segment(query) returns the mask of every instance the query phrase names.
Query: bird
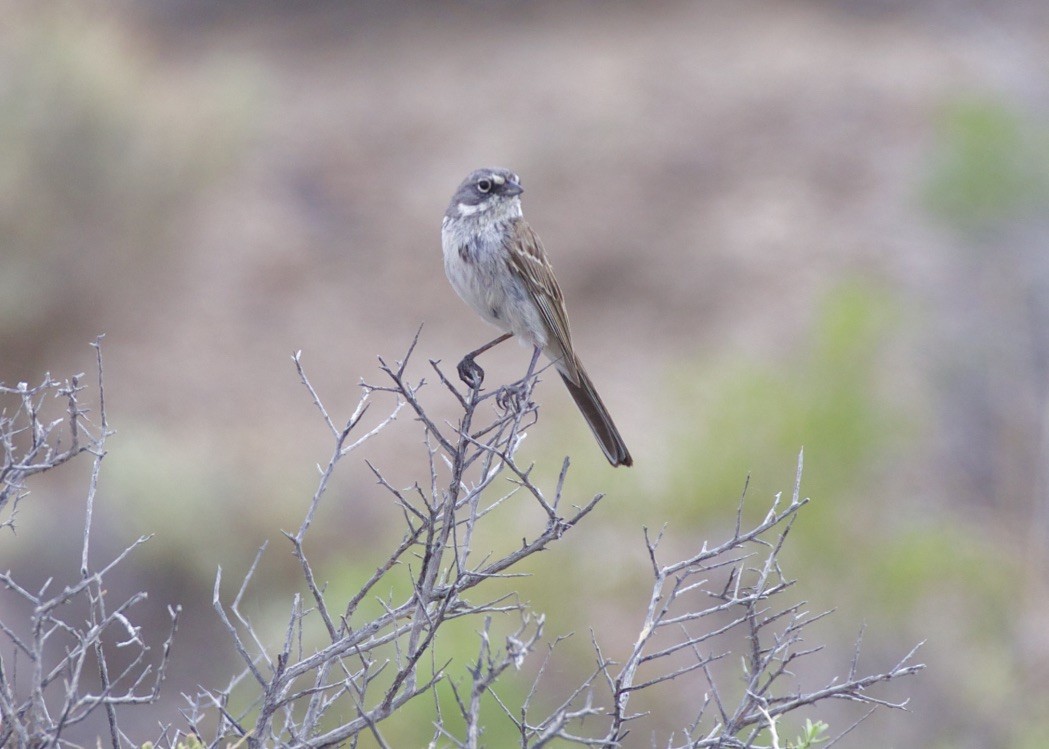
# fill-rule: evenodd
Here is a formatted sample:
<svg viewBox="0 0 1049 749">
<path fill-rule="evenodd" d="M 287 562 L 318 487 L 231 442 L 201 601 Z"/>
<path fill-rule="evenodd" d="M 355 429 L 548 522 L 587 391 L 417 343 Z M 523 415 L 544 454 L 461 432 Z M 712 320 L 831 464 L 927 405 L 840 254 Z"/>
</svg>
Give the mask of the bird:
<svg viewBox="0 0 1049 749">
<path fill-rule="evenodd" d="M 553 363 L 611 466 L 632 466 L 633 458 L 574 349 L 563 295 L 540 239 L 523 217 L 521 198 L 523 190 L 518 174 L 506 168 L 483 168 L 472 171 L 455 190 L 442 221 L 442 246 L 446 276 L 455 291 L 481 318 L 504 332 L 499 337 L 464 356 L 457 369 L 464 383 L 478 388 L 485 374 L 473 358 L 513 336 L 533 348 L 530 376 L 541 352 Z"/>
</svg>

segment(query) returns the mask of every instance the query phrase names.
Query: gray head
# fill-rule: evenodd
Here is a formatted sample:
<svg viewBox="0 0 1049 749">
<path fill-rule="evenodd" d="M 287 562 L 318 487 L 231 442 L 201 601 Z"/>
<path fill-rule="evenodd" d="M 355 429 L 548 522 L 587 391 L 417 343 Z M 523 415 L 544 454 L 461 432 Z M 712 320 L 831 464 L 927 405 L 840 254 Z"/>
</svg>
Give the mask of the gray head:
<svg viewBox="0 0 1049 749">
<path fill-rule="evenodd" d="M 471 172 L 458 187 L 451 200 L 446 213 L 447 218 L 459 218 L 497 209 L 498 213 L 520 213 L 518 196 L 523 192 L 518 175 L 510 170 L 502 168 L 483 168 Z"/>
</svg>

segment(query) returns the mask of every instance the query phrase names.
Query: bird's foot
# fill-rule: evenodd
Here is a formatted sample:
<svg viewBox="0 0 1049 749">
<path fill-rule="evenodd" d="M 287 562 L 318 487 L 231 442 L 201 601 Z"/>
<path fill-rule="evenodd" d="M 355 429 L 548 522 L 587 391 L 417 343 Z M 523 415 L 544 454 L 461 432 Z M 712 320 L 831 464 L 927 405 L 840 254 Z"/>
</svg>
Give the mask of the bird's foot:
<svg viewBox="0 0 1049 749">
<path fill-rule="evenodd" d="M 496 394 L 496 403 L 503 409 L 508 411 L 519 412 L 530 404 L 531 388 L 528 378 L 520 381 L 501 387 Z"/>
<path fill-rule="evenodd" d="M 460 378 L 466 385 L 472 389 L 479 389 L 484 379 L 485 375 L 484 371 L 475 361 L 472 355 L 466 355 L 457 366 L 457 370 Z"/>
</svg>

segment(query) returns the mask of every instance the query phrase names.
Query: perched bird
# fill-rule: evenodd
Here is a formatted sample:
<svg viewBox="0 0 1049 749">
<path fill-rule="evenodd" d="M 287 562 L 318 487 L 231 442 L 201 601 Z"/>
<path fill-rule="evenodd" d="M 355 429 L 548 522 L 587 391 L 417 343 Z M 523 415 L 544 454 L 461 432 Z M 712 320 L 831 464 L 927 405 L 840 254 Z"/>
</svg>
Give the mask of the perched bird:
<svg viewBox="0 0 1049 749">
<path fill-rule="evenodd" d="M 446 274 L 454 290 L 480 317 L 505 332 L 493 341 L 466 355 L 459 365 L 459 374 L 467 384 L 478 387 L 484 374 L 473 357 L 514 335 L 534 347 L 531 374 L 540 352 L 552 361 L 612 466 L 633 465 L 631 455 L 573 348 L 563 296 L 540 240 L 523 217 L 520 196 L 523 192 L 518 175 L 503 168 L 486 168 L 474 171 L 462 181 L 451 200 L 442 223 L 442 244 Z"/>
</svg>

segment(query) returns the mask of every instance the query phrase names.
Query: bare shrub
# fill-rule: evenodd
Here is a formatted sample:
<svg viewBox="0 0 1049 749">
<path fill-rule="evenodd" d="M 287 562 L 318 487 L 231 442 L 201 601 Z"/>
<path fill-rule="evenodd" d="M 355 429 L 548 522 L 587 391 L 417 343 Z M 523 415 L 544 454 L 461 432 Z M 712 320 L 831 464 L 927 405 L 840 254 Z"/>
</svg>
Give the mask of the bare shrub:
<svg viewBox="0 0 1049 749">
<path fill-rule="evenodd" d="M 18 505 L 27 495 L 26 478 L 51 470 L 87 452 L 94 461 L 86 497 L 80 568 L 63 583 L 52 579 L 38 590 L 29 590 L 18 583 L 18 575 L 9 571 L 0 574 L 0 583 L 26 614 L 24 622 L 0 622 L 0 639 L 10 646 L 11 656 L 0 657 L 0 746 L 47 747 L 59 745 L 68 731 L 98 711 L 104 711 L 113 747 L 135 744 L 119 729 L 118 708 L 156 702 L 166 670 L 170 647 L 177 626 L 179 609 L 169 607 L 170 629 L 157 657 L 132 619 L 132 610 L 148 597 L 144 591 L 124 596 L 107 590 L 106 577 L 148 538 L 141 537 L 113 558 L 100 564 L 93 562 L 90 547 L 93 510 L 108 431 L 106 416 L 100 339 L 96 341 L 99 408 L 95 419 L 84 404 L 82 374 L 60 382 L 48 375 L 34 388 L 22 382 L 13 388 L 0 385 L 0 443 L 3 447 L 3 465 L 0 469 L 0 512 L 8 512 L 1 525 L 13 530 Z M 65 417 L 46 418 L 52 399 L 65 403 Z"/>
<path fill-rule="evenodd" d="M 427 382 L 408 375 L 414 341 L 403 360 L 391 365 L 380 359 L 381 385 L 366 384 L 354 414 L 338 424 L 330 415 L 295 355 L 294 366 L 332 436 L 332 450 L 298 530 L 284 533 L 301 568 L 302 589 L 291 598 L 283 635 L 272 643 L 242 605 L 252 596 L 264 545 L 232 593 L 224 591 L 222 569 L 216 575 L 212 604 L 244 666 L 220 688 L 201 688 L 185 698 L 181 716 L 158 739 L 165 746 L 320 747 L 355 744 L 364 737 L 382 747 L 404 706 L 420 697 L 432 702 L 431 746 L 479 747 L 503 720 L 523 747 L 569 744 L 600 747 L 638 745 L 629 735 L 647 714 L 636 703 L 688 686 L 700 699 L 686 725 L 646 727 L 666 747 L 804 747 L 823 741 L 824 725 L 811 723 L 796 741 L 781 740 L 777 724 L 783 716 L 827 700 L 847 700 L 870 706 L 904 707 L 875 695 L 870 688 L 922 670 L 912 651 L 884 671 L 864 675 L 858 668 L 859 642 L 842 676 L 802 689 L 804 659 L 822 648 L 804 646 L 802 635 L 829 612 L 811 613 L 786 592 L 795 584 L 780 568 L 779 555 L 806 499 L 800 496 L 801 461 L 789 501 L 776 497 L 761 522 L 745 524 L 741 498 L 730 537 L 669 563 L 660 559 L 661 534 L 644 536 L 653 580 L 647 603 L 637 605 L 641 622 L 632 648 L 615 660 L 591 633 L 595 667 L 576 685 L 550 684 L 560 638 L 548 643 L 542 617 L 511 592 L 523 560 L 556 543 L 572 543 L 572 530 L 602 502 L 601 494 L 574 503 L 566 489 L 567 458 L 552 486 L 541 486 L 515 456 L 526 431 L 539 416 L 531 395 L 539 375 L 490 392 L 460 387 L 445 377 L 438 362 L 429 362 L 436 381 L 461 409 L 456 424 L 436 423 L 419 397 Z M 25 664 L 18 673 L 0 657 L 0 741 L 26 746 L 57 746 L 64 730 L 100 708 L 106 713 L 112 747 L 138 746 L 119 729 L 118 714 L 129 704 L 156 703 L 179 610 L 171 609 L 171 628 L 159 657 L 154 658 L 128 613 L 146 594 L 102 596 L 105 574 L 129 558 L 144 536 L 100 568 L 89 565 L 91 514 L 107 434 L 99 355 L 99 414 L 93 422 L 82 405 L 80 379 L 0 389 L 17 404 L 3 422 L 3 503 L 13 509 L 26 493 L 25 478 L 88 452 L 95 460 L 87 498 L 81 571 L 62 591 L 29 592 L 8 572 L 0 583 L 30 606 L 28 623 L 0 623 L 0 630 Z M 404 414 L 410 414 L 423 430 L 419 478 L 407 488 L 397 487 L 378 466 L 367 465 L 403 519 L 403 533 L 348 602 L 330 594 L 306 552 L 306 539 L 341 461 Z M 536 522 L 518 543 L 509 546 L 498 512 L 510 501 L 530 503 Z M 449 655 L 441 640 L 455 620 L 471 620 L 478 637 L 475 656 Z M 507 702 L 497 687 L 518 678 L 527 662 L 532 666 L 525 699 Z M 62 420 L 41 420 L 41 403 L 52 396 L 64 399 L 67 414 Z M 132 648 L 137 655 L 118 672 L 111 672 L 108 647 Z M 83 598 L 90 614 L 84 622 L 61 617 L 67 602 Z M 89 668 L 99 671 L 99 689 L 85 688 Z M 363 419 L 372 407 L 386 408 L 377 420 Z"/>
<path fill-rule="evenodd" d="M 801 468 L 789 504 L 776 499 L 763 521 L 745 529 L 741 501 L 733 535 L 716 547 L 705 544 L 690 557 L 669 564 L 658 561 L 658 539 L 646 538 L 653 576 L 652 590 L 635 646 L 620 664 L 608 658 L 594 639 L 596 664 L 592 673 L 551 710 L 536 709 L 532 700 L 544 690 L 544 665 L 524 705 L 506 705 L 493 688 L 524 662 L 542 642 L 544 618 L 510 595 L 487 593 L 490 581 L 512 577 L 523 560 L 557 542 L 571 543 L 569 532 L 603 500 L 600 494 L 575 504 L 565 497 L 567 458 L 553 487 L 541 487 L 532 480 L 532 467 L 517 463 L 515 451 L 539 412 L 530 398 L 536 377 L 489 392 L 457 388 L 431 360 L 434 377 L 462 408 L 457 425 L 440 425 L 429 416 L 418 395 L 426 382 L 408 377 L 411 347 L 403 361 L 390 365 L 380 360 L 384 384 L 366 386 L 354 414 L 342 424 L 334 423 L 295 357 L 296 366 L 334 440 L 333 450 L 299 530 L 287 536 L 302 567 L 304 594 L 293 599 L 282 643 L 266 645 L 241 607 L 259 557 L 228 604 L 221 597 L 221 570 L 216 579 L 214 603 L 246 668 L 223 689 L 202 692 L 191 700 L 190 721 L 200 736 L 208 715 L 221 716 L 209 742 L 245 737 L 249 746 L 331 746 L 354 742 L 365 733 L 384 746 L 382 724 L 413 698 L 434 694 L 446 682 L 459 715 L 433 714 L 432 746 L 480 747 L 489 713 L 482 713 L 482 700 L 491 698 L 514 728 L 522 747 L 541 747 L 555 740 L 589 746 L 621 747 L 638 714 L 629 707 L 637 693 L 670 688 L 690 674 L 703 674 L 708 694 L 689 725 L 676 727 L 667 740 L 670 747 L 754 747 L 767 745 L 781 715 L 830 698 L 902 708 L 867 693 L 868 687 L 920 671 L 911 652 L 885 672 L 861 676 L 857 669 L 858 646 L 845 677 L 803 692 L 785 678 L 802 658 L 820 648 L 802 648 L 801 631 L 827 613 L 807 614 L 802 603 L 783 600 L 792 583 L 781 571 L 777 557 L 798 512 L 807 501 L 799 496 Z M 402 539 L 348 603 L 330 600 L 317 580 L 302 544 L 339 461 L 394 420 L 406 407 L 423 427 L 425 451 L 420 478 L 407 489 L 394 486 L 378 467 L 368 465 L 404 516 Z M 497 509 L 510 499 L 534 503 L 542 520 L 516 547 L 497 553 Z M 476 658 L 464 665 L 442 660 L 435 646 L 446 623 L 461 618 L 475 618 L 480 639 Z M 742 659 L 741 688 L 731 702 L 711 666 L 731 656 Z M 380 394 L 395 397 L 386 419 L 358 435 L 362 416 Z M 493 616 L 513 622 L 501 645 L 493 642 Z M 399 599 L 382 596 L 408 574 L 413 584 Z M 377 617 L 363 614 L 362 601 L 378 599 L 384 612 Z M 323 642 L 306 648 L 315 621 L 322 623 Z M 247 682 L 254 697 L 246 702 L 238 690 Z M 331 714 L 353 717 L 331 722 Z"/>
</svg>

